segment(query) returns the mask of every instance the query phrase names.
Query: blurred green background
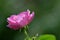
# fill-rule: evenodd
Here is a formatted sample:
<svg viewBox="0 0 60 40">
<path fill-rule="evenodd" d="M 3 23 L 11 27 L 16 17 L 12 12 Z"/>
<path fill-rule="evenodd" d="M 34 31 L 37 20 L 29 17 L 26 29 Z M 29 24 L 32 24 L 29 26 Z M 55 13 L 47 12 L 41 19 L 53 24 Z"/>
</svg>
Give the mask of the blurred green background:
<svg viewBox="0 0 60 40">
<path fill-rule="evenodd" d="M 35 12 L 35 17 L 31 24 L 29 24 L 29 28 L 28 32 L 30 36 L 33 36 L 37 34 L 38 32 L 39 35 L 46 34 L 52 34 L 56 36 L 57 40 L 60 40 L 60 0 L 0 0 L 0 40 L 24 40 L 24 39 L 26 36 L 23 31 L 21 32 L 12 30 L 6 27 L 7 23 L 8 25 L 7 21 L 7 17 L 11 16 L 9 15 L 17 14 L 28 9 L 30 9 L 30 10 Z"/>
</svg>

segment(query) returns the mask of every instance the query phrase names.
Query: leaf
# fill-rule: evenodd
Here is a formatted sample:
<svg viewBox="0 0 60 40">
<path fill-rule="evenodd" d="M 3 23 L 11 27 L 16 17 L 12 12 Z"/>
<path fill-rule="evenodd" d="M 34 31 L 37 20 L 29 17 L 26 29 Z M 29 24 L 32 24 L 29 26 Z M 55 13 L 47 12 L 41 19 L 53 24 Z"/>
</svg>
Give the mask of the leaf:
<svg viewBox="0 0 60 40">
<path fill-rule="evenodd" d="M 47 34 L 46 35 L 42 35 L 37 38 L 36 40 L 56 40 L 56 37 L 55 36 L 50 34 L 51 35 Z"/>
</svg>

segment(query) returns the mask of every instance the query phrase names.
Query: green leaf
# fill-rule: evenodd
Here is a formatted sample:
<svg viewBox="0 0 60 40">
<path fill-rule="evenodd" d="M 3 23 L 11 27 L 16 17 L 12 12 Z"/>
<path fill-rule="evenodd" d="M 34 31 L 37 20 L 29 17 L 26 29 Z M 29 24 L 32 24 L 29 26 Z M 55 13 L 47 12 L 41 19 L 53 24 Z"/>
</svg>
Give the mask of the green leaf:
<svg viewBox="0 0 60 40">
<path fill-rule="evenodd" d="M 45 34 L 47 35 L 42 35 L 37 38 L 36 40 L 56 40 L 56 37 L 53 35 Z"/>
</svg>

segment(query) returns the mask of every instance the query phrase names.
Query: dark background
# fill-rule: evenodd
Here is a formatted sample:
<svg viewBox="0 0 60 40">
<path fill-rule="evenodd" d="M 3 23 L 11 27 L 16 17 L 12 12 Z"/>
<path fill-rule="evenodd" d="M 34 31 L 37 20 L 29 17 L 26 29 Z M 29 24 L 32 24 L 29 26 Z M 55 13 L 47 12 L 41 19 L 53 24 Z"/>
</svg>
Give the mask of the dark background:
<svg viewBox="0 0 60 40">
<path fill-rule="evenodd" d="M 11 16 L 9 15 L 17 14 L 23 11 L 26 11 L 27 9 L 31 9 L 30 10 L 35 12 L 35 16 L 33 21 L 29 24 L 29 31 L 28 32 L 30 36 L 33 36 L 37 34 L 38 32 L 39 35 L 48 34 L 52 34 L 56 36 L 57 40 L 60 40 L 60 0 L 0 0 L 0 40 L 24 40 L 25 36 L 26 37 L 23 31 L 22 32 L 18 31 L 15 31 L 8 28 L 5 26 L 8 24 L 7 21 L 7 17 Z"/>
</svg>

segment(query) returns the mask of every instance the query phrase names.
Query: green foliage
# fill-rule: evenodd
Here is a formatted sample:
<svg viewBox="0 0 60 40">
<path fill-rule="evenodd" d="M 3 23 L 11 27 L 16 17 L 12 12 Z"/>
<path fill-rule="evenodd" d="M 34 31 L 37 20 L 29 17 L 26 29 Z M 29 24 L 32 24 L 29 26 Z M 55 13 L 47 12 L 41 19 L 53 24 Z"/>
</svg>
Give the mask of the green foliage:
<svg viewBox="0 0 60 40">
<path fill-rule="evenodd" d="M 46 34 L 44 35 L 39 36 L 36 40 L 56 40 L 56 37 L 53 35 Z"/>
</svg>

